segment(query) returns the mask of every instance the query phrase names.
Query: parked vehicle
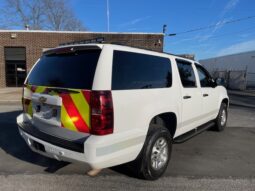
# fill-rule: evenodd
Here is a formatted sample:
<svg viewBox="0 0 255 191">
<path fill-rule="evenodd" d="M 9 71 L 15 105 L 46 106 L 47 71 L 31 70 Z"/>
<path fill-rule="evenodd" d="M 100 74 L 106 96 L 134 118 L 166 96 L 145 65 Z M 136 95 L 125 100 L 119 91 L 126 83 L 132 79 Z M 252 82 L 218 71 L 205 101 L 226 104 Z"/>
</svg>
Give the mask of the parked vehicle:
<svg viewBox="0 0 255 191">
<path fill-rule="evenodd" d="M 46 51 L 31 70 L 24 84 L 23 105 L 24 112 L 16 118 L 20 133 L 32 150 L 46 156 L 65 161 L 80 161 L 88 164 L 94 169 L 105 168 L 127 163 L 139 177 L 151 180 L 159 178 L 167 168 L 171 153 L 173 143 L 180 143 L 209 128 L 214 128 L 220 132 L 226 127 L 229 100 L 226 90 L 223 86 L 217 85 L 208 72 L 197 62 L 173 55 L 123 46 L 107 44 L 87 44 L 63 46 Z"/>
</svg>

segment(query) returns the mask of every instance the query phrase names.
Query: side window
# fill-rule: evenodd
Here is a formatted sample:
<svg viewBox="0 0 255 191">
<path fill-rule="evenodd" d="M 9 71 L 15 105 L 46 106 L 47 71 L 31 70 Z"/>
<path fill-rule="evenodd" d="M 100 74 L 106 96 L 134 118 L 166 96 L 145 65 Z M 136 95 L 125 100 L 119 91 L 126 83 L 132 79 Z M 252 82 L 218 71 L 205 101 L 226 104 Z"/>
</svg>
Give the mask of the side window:
<svg viewBox="0 0 255 191">
<path fill-rule="evenodd" d="M 172 73 L 170 60 L 168 58 L 143 54 L 130 52 L 120 51 L 114 51 L 113 59 L 112 78 L 112 90 L 116 90 L 139 89 L 162 88 L 170 87 L 172 84 Z"/>
<path fill-rule="evenodd" d="M 177 65 L 179 72 L 182 84 L 184 88 L 191 88 L 196 87 L 196 80 L 193 68 L 192 69 L 192 64 L 189 62 L 182 60 L 178 59 L 176 60 L 177 64 Z"/>
<path fill-rule="evenodd" d="M 201 66 L 196 64 L 196 66 L 198 73 L 201 86 L 202 87 L 211 87 L 212 85 L 211 81 L 211 77 L 207 71 Z"/>
</svg>

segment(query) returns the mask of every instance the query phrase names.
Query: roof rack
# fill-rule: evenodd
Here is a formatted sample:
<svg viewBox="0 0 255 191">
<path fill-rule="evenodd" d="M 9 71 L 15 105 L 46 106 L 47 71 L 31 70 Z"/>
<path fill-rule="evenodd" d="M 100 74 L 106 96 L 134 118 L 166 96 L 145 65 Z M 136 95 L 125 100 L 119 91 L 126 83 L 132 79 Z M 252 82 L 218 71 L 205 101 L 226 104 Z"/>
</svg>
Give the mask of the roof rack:
<svg viewBox="0 0 255 191">
<path fill-rule="evenodd" d="M 69 45 L 86 44 L 100 43 L 104 43 L 106 42 L 104 37 L 97 37 L 99 38 L 91 39 L 76 41 L 69 42 L 61 43 L 60 42 L 59 46 Z M 128 43 L 136 41 L 153 41 L 155 42 L 155 46 L 161 46 L 162 44 L 161 40 L 159 39 L 137 39 L 125 40 L 121 39 L 117 41 L 109 42 L 109 44 L 122 45 L 126 45 Z"/>
</svg>

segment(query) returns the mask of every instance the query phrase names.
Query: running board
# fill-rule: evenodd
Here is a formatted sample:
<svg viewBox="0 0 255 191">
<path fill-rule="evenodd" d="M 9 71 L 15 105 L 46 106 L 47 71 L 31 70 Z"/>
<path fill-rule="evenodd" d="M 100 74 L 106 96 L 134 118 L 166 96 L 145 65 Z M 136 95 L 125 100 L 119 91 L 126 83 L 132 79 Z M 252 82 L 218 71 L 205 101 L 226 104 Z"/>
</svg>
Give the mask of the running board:
<svg viewBox="0 0 255 191">
<path fill-rule="evenodd" d="M 182 143 L 197 135 L 210 128 L 214 126 L 215 124 L 216 123 L 212 121 L 210 122 L 209 122 L 194 129 L 184 134 L 177 137 L 172 141 L 175 143 Z"/>
</svg>

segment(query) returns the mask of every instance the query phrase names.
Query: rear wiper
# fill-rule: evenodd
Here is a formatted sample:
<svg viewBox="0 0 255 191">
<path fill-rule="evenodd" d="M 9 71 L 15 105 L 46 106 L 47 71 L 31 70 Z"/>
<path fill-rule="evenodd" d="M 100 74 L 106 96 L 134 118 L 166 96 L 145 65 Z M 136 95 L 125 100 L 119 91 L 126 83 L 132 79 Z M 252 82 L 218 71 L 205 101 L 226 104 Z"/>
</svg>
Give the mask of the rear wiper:
<svg viewBox="0 0 255 191">
<path fill-rule="evenodd" d="M 72 90 L 59 88 L 48 88 L 49 91 L 53 91 L 57 93 L 79 93 L 79 91 Z"/>
</svg>

